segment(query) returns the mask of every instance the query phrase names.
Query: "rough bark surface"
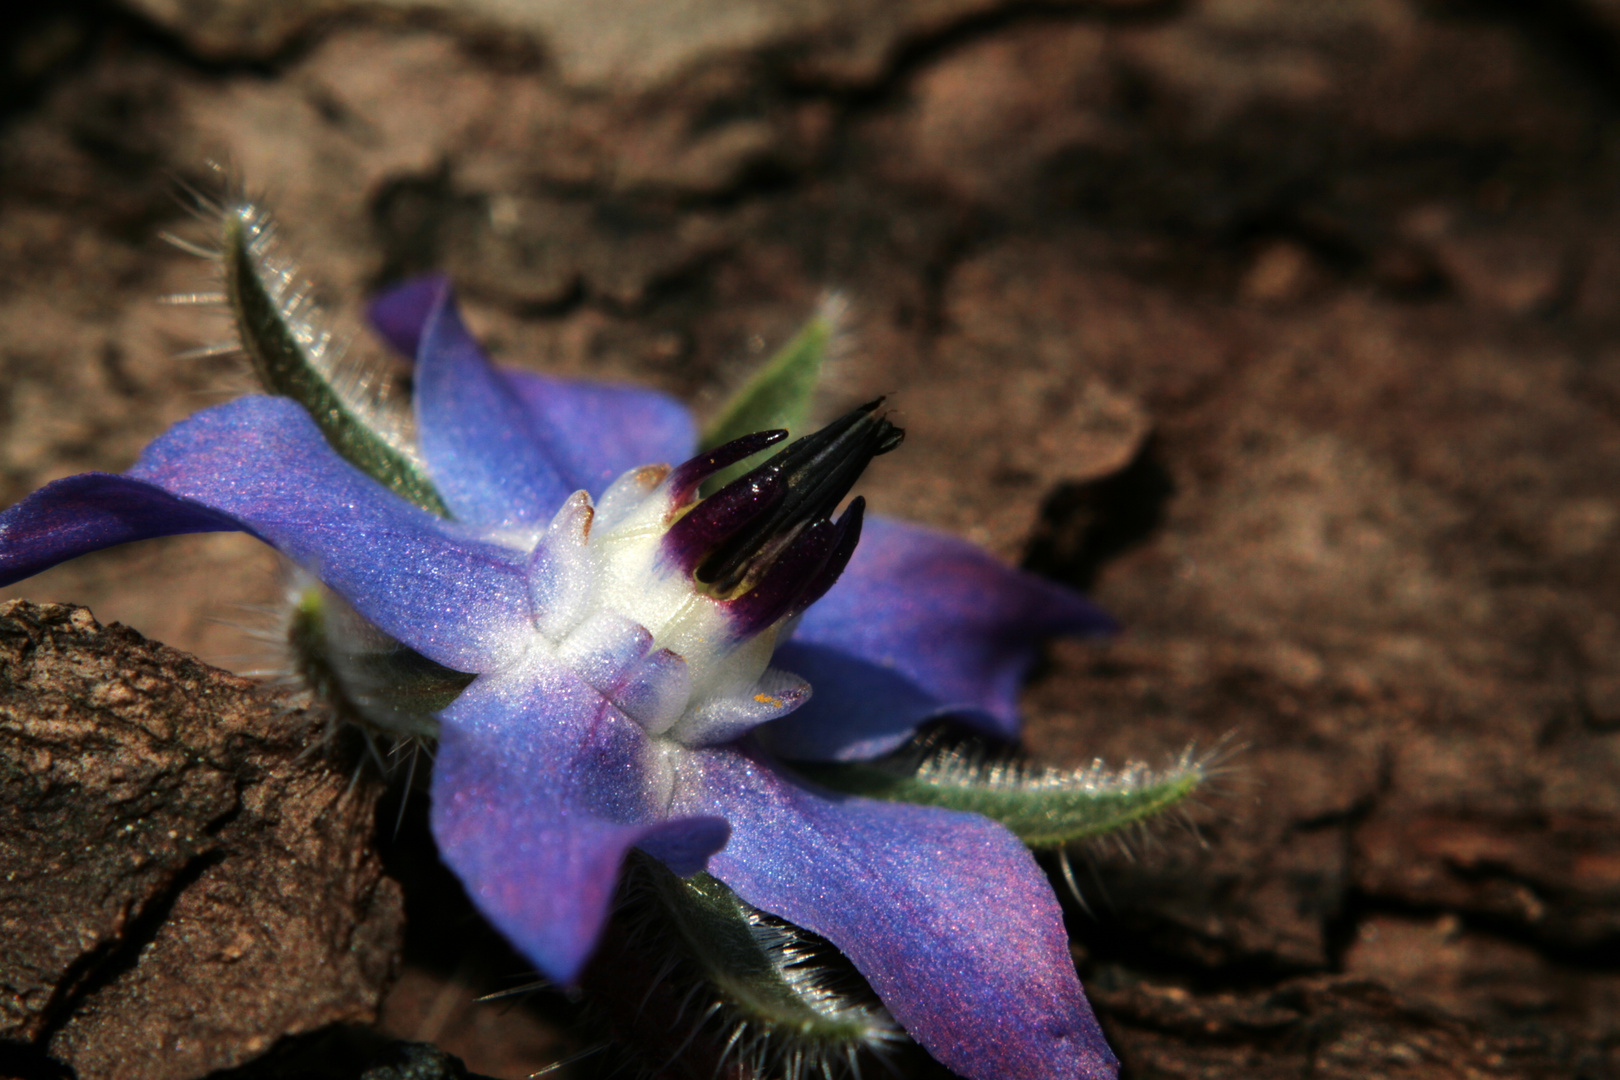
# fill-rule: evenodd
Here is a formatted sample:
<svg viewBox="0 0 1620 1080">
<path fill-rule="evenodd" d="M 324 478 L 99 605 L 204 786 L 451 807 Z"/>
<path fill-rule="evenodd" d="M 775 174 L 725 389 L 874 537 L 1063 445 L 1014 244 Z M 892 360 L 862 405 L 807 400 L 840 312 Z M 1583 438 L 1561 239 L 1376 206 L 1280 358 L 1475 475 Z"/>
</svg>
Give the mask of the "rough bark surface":
<svg viewBox="0 0 1620 1080">
<path fill-rule="evenodd" d="M 279 707 L 253 685 L 118 626 L 101 627 L 85 608 L 11 601 L 0 607 L 0 1027 L 0 1069 L 44 1073 L 53 1061 L 82 1078 L 190 1078 L 256 1058 L 281 1036 L 344 1021 L 369 1021 L 395 965 L 402 922 L 400 896 L 370 844 L 376 784 L 355 785 L 323 755 L 304 753 L 322 731 L 308 716 Z"/>
<path fill-rule="evenodd" d="M 205 270 L 155 237 L 187 228 L 166 187 L 215 155 L 267 194 L 340 315 L 390 278 L 436 267 L 458 279 L 473 326 L 504 364 L 654 383 L 709 409 L 832 288 L 850 299 L 849 343 L 828 384 L 826 411 L 889 392 L 910 437 L 874 468 L 865 492 L 876 509 L 953 529 L 1041 572 L 1091 589 L 1129 628 L 1114 644 L 1058 647 L 1028 695 L 1031 745 L 1056 760 L 1164 758 L 1191 744 L 1226 747 L 1218 790 L 1196 814 L 1200 838 L 1175 832 L 1076 868 L 1091 905 L 1070 922 L 1099 1011 L 1133 1077 L 1582 1076 L 1620 1075 L 1620 311 L 1620 9 L 1610 0 L 1515 5 L 1487 0 L 1203 0 L 1115 3 L 931 0 L 855 3 L 426 0 L 422 3 L 249 5 L 220 0 L 82 2 L 8 26 L 0 198 L 0 498 L 82 468 L 125 468 L 150 437 L 215 397 L 220 368 L 172 357 L 214 331 L 151 297 L 208 287 Z M 405 971 L 383 1011 L 387 1030 L 447 1047 L 489 1075 L 518 1076 L 570 1053 L 567 1004 L 475 1005 L 521 969 L 434 873 L 414 810 L 389 856 L 414 917 Z M 243 537 L 195 537 L 82 559 L 7 594 L 75 601 L 221 663 L 244 646 L 207 622 L 233 603 L 273 599 L 263 553 Z M 53 929 L 9 1023 L 27 1039 L 76 957 L 100 948 L 125 900 L 83 901 L 93 938 Z M 214 837 L 203 870 L 188 846 L 201 824 L 124 874 L 132 896 L 159 897 L 188 871 L 201 882 L 235 856 Z M 197 821 L 230 814 L 232 787 L 191 765 Z M 68 1009 L 51 1046 L 95 1042 Z"/>
</svg>

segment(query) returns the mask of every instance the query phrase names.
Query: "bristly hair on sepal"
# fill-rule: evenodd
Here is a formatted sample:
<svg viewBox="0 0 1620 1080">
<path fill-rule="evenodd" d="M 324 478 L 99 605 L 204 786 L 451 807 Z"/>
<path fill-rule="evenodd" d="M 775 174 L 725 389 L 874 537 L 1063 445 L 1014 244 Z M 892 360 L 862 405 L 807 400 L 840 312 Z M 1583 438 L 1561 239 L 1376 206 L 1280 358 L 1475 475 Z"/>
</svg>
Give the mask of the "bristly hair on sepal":
<svg viewBox="0 0 1620 1080">
<path fill-rule="evenodd" d="M 849 962 L 823 939 L 748 905 L 722 883 L 706 874 L 683 880 L 651 858 L 637 853 L 628 862 L 611 928 L 596 959 L 582 977 L 594 1027 L 606 1037 L 623 1068 L 638 1076 L 686 1080 L 859 1080 L 872 1065 L 893 1068 L 889 1058 L 912 1043 Z"/>
<path fill-rule="evenodd" d="M 361 617 L 346 601 L 301 572 L 291 588 L 286 635 L 296 673 L 318 698 L 329 705 L 341 721 L 352 723 L 390 744 L 410 740 L 433 742 L 440 735 L 437 714 L 453 702 L 475 677 L 440 665 L 398 642 Z"/>
<path fill-rule="evenodd" d="M 1015 748 L 995 747 L 944 726 L 933 726 L 885 758 L 867 762 L 791 763 L 791 767 L 815 783 L 843 793 L 978 813 L 1004 824 L 1033 849 L 1058 849 L 1078 843 L 1135 836 L 1148 824 L 1184 812 L 1211 776 L 1225 748 L 1201 755 L 1191 746 L 1175 760 L 1158 769 L 1136 761 L 1115 770 L 1099 760 L 1078 768 L 1058 768 L 1036 764 Z"/>
<path fill-rule="evenodd" d="M 221 306 L 231 319 L 235 340 L 190 351 L 189 356 L 244 355 L 261 391 L 290 398 L 304 407 L 335 451 L 390 490 L 441 517 L 450 513 L 426 472 L 416 448 L 412 415 L 401 389 L 399 374 L 385 358 L 357 358 L 346 345 L 350 335 L 339 335 L 313 296 L 314 290 L 285 249 L 270 213 L 215 165 L 213 182 L 205 188 L 181 184 L 188 208 L 216 233 L 210 244 L 198 244 L 166 233 L 170 244 L 213 263 L 215 289 L 167 297 L 169 303 Z"/>
<path fill-rule="evenodd" d="M 211 180 L 203 187 L 180 183 L 187 208 L 215 234 L 206 246 L 166 234 L 171 244 L 212 264 L 216 290 L 167 297 L 170 303 L 216 306 L 231 320 L 235 340 L 191 351 L 190 356 L 236 355 L 244 359 L 258 391 L 294 399 L 314 421 L 335 451 L 380 483 L 424 509 L 446 517 L 449 512 L 425 470 L 416 444 L 413 415 L 398 372 L 385 357 L 356 358 L 313 297 L 314 289 L 285 250 L 270 214 L 219 166 L 211 163 Z M 358 730 L 381 774 L 392 775 L 404 759 L 413 778 L 418 759 L 438 736 L 436 713 L 455 699 L 473 677 L 438 665 L 383 633 L 309 573 L 294 569 L 289 572 L 283 624 L 276 632 L 288 661 L 283 682 L 305 688 L 328 718 L 327 746 L 344 727 Z"/>
<path fill-rule="evenodd" d="M 315 735 L 303 755 L 322 753 L 353 767 L 352 787 L 369 770 L 388 783 L 402 779 L 407 796 L 426 775 L 438 734 L 437 712 L 454 699 L 474 677 L 439 665 L 384 634 L 307 571 L 283 559 L 277 573 L 279 602 L 241 605 L 235 618 L 219 619 L 254 645 L 234 657 L 231 666 L 239 675 L 257 680 L 272 696 L 278 715 L 307 714 L 316 722 Z"/>
</svg>

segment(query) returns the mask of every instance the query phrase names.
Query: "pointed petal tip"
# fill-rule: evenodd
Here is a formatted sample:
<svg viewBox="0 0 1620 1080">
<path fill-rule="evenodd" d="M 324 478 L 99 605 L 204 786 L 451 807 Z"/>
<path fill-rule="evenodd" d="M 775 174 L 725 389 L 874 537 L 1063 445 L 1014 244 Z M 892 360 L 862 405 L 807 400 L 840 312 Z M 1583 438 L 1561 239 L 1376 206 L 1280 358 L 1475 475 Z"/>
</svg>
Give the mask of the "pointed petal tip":
<svg viewBox="0 0 1620 1080">
<path fill-rule="evenodd" d="M 602 695 L 562 665 L 545 665 L 479 678 L 441 716 L 441 738 L 433 774 L 430 810 L 433 834 L 445 863 L 457 874 L 474 904 L 507 939 L 550 978 L 565 986 L 576 980 L 606 925 L 625 856 L 638 845 L 682 874 L 698 870 L 729 840 L 729 826 L 717 815 L 702 810 L 670 819 L 648 794 L 655 783 L 647 769 L 653 756 L 641 727 L 605 705 Z"/>
<path fill-rule="evenodd" d="M 524 955 L 550 980 L 561 987 L 572 988 L 578 984 L 581 974 L 598 949 L 610 904 L 603 902 L 600 921 L 589 920 L 548 933 L 539 927 L 531 925 L 516 929 L 508 928 L 497 918 L 497 923 Z M 617 867 L 609 883 L 616 887 L 629 846 L 637 847 L 663 862 L 677 876 L 686 877 L 706 869 L 710 856 L 725 846 L 730 834 L 730 827 L 723 818 L 706 816 L 679 819 L 646 829 L 634 843 L 624 845 L 617 855 Z"/>
<path fill-rule="evenodd" d="M 376 297 L 367 308 L 368 318 L 377 333 L 393 348 L 403 356 L 414 361 L 417 354 L 423 329 L 432 311 L 451 291 L 451 283 L 447 275 L 435 272 L 414 277 L 394 285 Z"/>
<path fill-rule="evenodd" d="M 593 870 L 576 865 L 569 869 L 585 871 L 575 896 L 562 903 L 543 900 L 535 889 L 527 903 L 516 902 L 503 887 L 476 889 L 461 866 L 454 866 L 481 909 L 522 954 L 534 963 L 545 977 L 562 987 L 573 987 L 598 948 L 629 847 L 636 846 L 663 862 L 676 875 L 686 877 L 705 869 L 711 856 L 726 845 L 731 829 L 725 820 L 712 815 L 677 819 L 639 830 L 628 827 L 606 827 L 589 846 L 595 853 L 581 853 L 585 862 L 597 864 Z"/>
<path fill-rule="evenodd" d="M 495 369 L 466 325 L 452 294 L 447 288 L 433 301 L 420 331 L 413 397 L 419 447 L 429 473 L 456 519 L 479 525 L 524 525 L 547 521 L 574 489 L 564 478 L 556 456 L 532 431 L 524 404 L 507 379 Z"/>
<path fill-rule="evenodd" d="M 1022 843 L 1002 827 L 973 814 L 821 794 L 787 780 L 765 760 L 744 752 L 709 751 L 698 760 L 703 780 L 692 785 L 687 813 L 722 806 L 734 829 L 731 841 L 712 861 L 709 870 L 750 903 L 826 937 L 850 958 L 906 1030 L 941 1063 L 969 1080 L 1113 1080 L 1117 1063 L 1079 985 L 1059 905 L 1047 878 Z"/>
<path fill-rule="evenodd" d="M 241 530 L 241 522 L 199 503 L 173 495 L 158 486 L 136 478 L 108 473 L 85 473 L 50 482 L 0 514 L 0 586 L 14 584 L 67 560 L 108 547 L 138 540 L 186 533 Z"/>
</svg>

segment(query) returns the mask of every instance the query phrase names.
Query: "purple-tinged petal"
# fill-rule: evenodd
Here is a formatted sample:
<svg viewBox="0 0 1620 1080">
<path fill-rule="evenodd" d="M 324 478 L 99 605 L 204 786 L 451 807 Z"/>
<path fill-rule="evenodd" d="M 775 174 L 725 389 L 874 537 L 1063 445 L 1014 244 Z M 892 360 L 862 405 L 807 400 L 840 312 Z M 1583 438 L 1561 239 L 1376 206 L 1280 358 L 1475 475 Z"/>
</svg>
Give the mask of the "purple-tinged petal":
<svg viewBox="0 0 1620 1080">
<path fill-rule="evenodd" d="M 504 663 L 533 627 L 521 553 L 477 539 L 468 529 L 446 522 L 389 492 L 334 453 L 302 408 L 288 399 L 251 396 L 205 411 L 175 426 L 149 446 L 129 475 L 190 501 L 198 512 L 217 511 L 313 572 L 385 632 L 441 664 L 474 674 Z"/>
<path fill-rule="evenodd" d="M 773 667 L 762 674 L 750 694 L 720 696 L 703 701 L 691 707 L 670 730 L 675 739 L 689 746 L 711 746 L 732 742 L 749 731 L 795 710 L 810 696 L 811 689 L 808 683 L 797 674 Z"/>
<path fill-rule="evenodd" d="M 178 534 L 240 530 L 241 526 L 231 517 L 177 497 L 148 482 L 116 474 L 86 473 L 51 482 L 0 515 L 0 586 L 25 579 L 68 559 L 126 542 Z"/>
<path fill-rule="evenodd" d="M 565 481 L 551 452 L 531 434 L 527 411 L 507 379 L 495 371 L 463 323 L 447 286 L 437 299 L 423 328 L 415 368 L 414 399 L 419 442 L 428 470 L 446 503 L 458 519 L 482 525 L 525 524 L 548 521 L 575 487 Z"/>
<path fill-rule="evenodd" d="M 608 913 L 621 864 L 628 849 L 638 845 L 668 862 L 677 873 L 690 874 L 727 841 L 725 821 L 708 815 L 667 820 L 662 804 L 673 778 L 642 729 L 566 668 L 545 666 L 477 680 L 443 713 L 432 787 L 432 827 L 441 853 L 484 915 L 551 979 L 568 984 L 589 957 Z"/>
<path fill-rule="evenodd" d="M 377 332 L 403 357 L 414 361 L 417 355 L 424 326 L 437 300 L 450 289 L 449 279 L 441 273 L 431 273 L 409 279 L 392 287 L 374 299 L 368 309 L 368 317 Z"/>
<path fill-rule="evenodd" d="M 940 702 L 891 668 L 830 648 L 793 639 L 777 650 L 771 663 L 801 676 L 813 687 L 810 699 L 796 711 L 759 729 L 757 736 L 777 757 L 803 761 L 861 761 L 883 756 L 905 743 L 920 724 L 947 711 Z"/>
<path fill-rule="evenodd" d="M 692 456 L 697 434 L 687 407 L 666 395 L 634 386 L 552 378 L 503 368 L 501 373 L 523 403 L 529 415 L 529 431 L 548 451 L 570 488 L 589 490 L 594 497 L 600 495 L 614 479 L 629 469 L 653 463 L 678 464 Z"/>
<path fill-rule="evenodd" d="M 1085 598 L 1061 586 L 1004 566 L 975 545 L 939 532 L 876 517 L 868 522 L 859 545 L 838 583 L 804 614 L 793 640 L 827 647 L 891 670 L 937 700 L 941 711 L 960 712 L 965 720 L 986 722 L 986 730 L 1002 737 L 1015 737 L 1019 725 L 1017 694 L 1043 640 L 1057 635 L 1099 635 L 1116 629 L 1113 620 Z"/>
<path fill-rule="evenodd" d="M 507 369 L 499 373 L 523 404 L 527 421 L 522 428 L 545 449 L 569 490 L 586 489 L 595 497 L 626 470 L 651 463 L 680 464 L 692 455 L 697 433 L 687 408 L 672 397 L 635 386 L 560 379 Z M 448 279 L 440 274 L 429 274 L 402 282 L 374 300 L 369 309 L 370 320 L 381 336 L 404 356 L 417 359 L 424 330 L 436 303 L 451 290 Z"/>
<path fill-rule="evenodd" d="M 618 707 L 651 734 L 661 734 L 680 718 L 689 703 L 692 690 L 689 667 L 685 659 L 667 648 L 653 650 L 627 672 L 624 681 L 608 695 Z"/>
<path fill-rule="evenodd" d="M 1078 984 L 1057 899 L 1028 851 L 1007 829 L 976 815 L 933 808 L 820 794 L 788 780 L 753 752 L 696 751 L 684 771 L 674 810 L 689 814 L 723 812 L 732 825 L 731 840 L 709 862 L 709 870 L 750 903 L 828 938 L 858 967 L 896 1018 L 935 1058 L 969 1080 L 1112 1080 L 1118 1068 Z"/>
</svg>

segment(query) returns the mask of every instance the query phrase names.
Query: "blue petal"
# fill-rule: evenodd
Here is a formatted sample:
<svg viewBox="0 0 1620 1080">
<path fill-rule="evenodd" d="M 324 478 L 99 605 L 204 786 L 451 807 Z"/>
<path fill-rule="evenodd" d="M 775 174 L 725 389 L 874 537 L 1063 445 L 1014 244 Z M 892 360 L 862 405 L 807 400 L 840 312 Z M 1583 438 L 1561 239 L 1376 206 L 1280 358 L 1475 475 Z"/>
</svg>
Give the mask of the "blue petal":
<svg viewBox="0 0 1620 1080">
<path fill-rule="evenodd" d="M 825 646 L 793 640 L 776 650 L 771 664 L 801 676 L 811 684 L 811 698 L 794 713 L 758 729 L 757 736 L 776 756 L 794 760 L 811 761 L 825 760 L 856 761 L 880 757 L 905 743 L 919 724 L 948 710 L 937 700 L 895 670 Z"/>
<path fill-rule="evenodd" d="M 459 519 L 482 525 L 517 525 L 548 521 L 574 488 L 565 481 L 548 451 L 531 433 L 528 414 L 509 382 L 495 371 L 463 323 L 447 286 L 438 296 L 422 330 L 415 372 L 414 395 L 419 444 L 429 471 L 450 509 Z"/>
<path fill-rule="evenodd" d="M 797 757 L 834 759 L 851 756 L 869 721 L 879 737 L 897 726 L 893 713 L 870 709 L 864 699 L 885 671 L 895 680 L 885 688 L 885 709 L 902 708 L 908 726 L 942 713 L 957 715 L 1002 738 L 1016 737 L 1019 726 L 1017 695 L 1044 639 L 1060 635 L 1096 635 L 1117 629 L 1112 619 L 1086 599 L 1066 588 L 1005 566 L 966 540 L 878 517 L 869 521 L 850 565 L 829 593 L 809 609 L 795 632 L 792 641 L 843 654 L 849 661 L 820 682 L 811 679 L 815 694 L 806 706 L 773 728 L 773 745 L 794 745 Z"/>
<path fill-rule="evenodd" d="M 727 841 L 725 821 L 709 815 L 666 821 L 663 805 L 671 778 L 658 774 L 661 761 L 643 731 L 571 672 L 561 667 L 539 666 L 514 674 L 481 677 L 441 715 L 441 738 L 434 762 L 432 824 L 442 857 L 454 869 L 481 912 L 550 978 L 564 984 L 572 981 L 590 954 L 607 917 L 620 867 L 629 848 L 638 844 L 669 863 L 677 873 L 690 874 Z"/>
<path fill-rule="evenodd" d="M 10 585 L 69 559 L 118 544 L 157 537 L 190 533 L 240 530 L 241 525 L 231 517 L 174 496 L 153 484 L 116 474 L 86 473 L 49 483 L 0 515 L 0 585 Z"/>
<path fill-rule="evenodd" d="M 570 491 L 584 488 L 595 497 L 626 470 L 651 463 L 681 463 L 693 454 L 697 433 L 687 408 L 672 397 L 634 386 L 559 379 L 501 368 L 500 373 L 522 401 L 528 414 L 525 429 L 546 450 Z M 404 356 L 416 358 L 424 327 L 436 301 L 450 289 L 443 275 L 431 274 L 406 281 L 378 297 L 370 306 L 370 319 L 380 334 Z"/>
<path fill-rule="evenodd" d="M 817 793 L 786 780 L 760 757 L 732 749 L 695 752 L 675 808 L 687 814 L 723 813 L 733 827 L 730 842 L 709 861 L 709 869 L 750 903 L 828 938 L 857 966 L 904 1028 L 943 1064 L 970 1080 L 1112 1080 L 1118 1068 L 1078 983 L 1056 897 L 1026 848 L 1006 829 L 977 815 Z"/>
<path fill-rule="evenodd" d="M 403 357 L 414 360 L 418 352 L 423 328 L 434 305 L 451 288 L 449 280 L 444 274 L 434 273 L 412 278 L 391 288 L 373 300 L 368 309 L 369 319 L 379 334 Z"/>
<path fill-rule="evenodd" d="M 558 379 L 510 370 L 501 371 L 526 406 L 534 436 L 546 446 L 569 484 L 599 496 L 610 482 L 629 469 L 653 463 L 679 464 L 693 455 L 697 433 L 686 406 L 666 395 L 633 386 Z"/>
<path fill-rule="evenodd" d="M 470 530 L 444 521 L 396 496 L 335 455 L 304 411 L 291 400 L 254 395 L 208 410 L 180 423 L 149 446 L 129 476 L 151 483 L 196 507 L 225 515 L 293 560 L 310 569 L 384 631 L 439 663 L 474 674 L 506 662 L 533 627 L 521 553 L 479 540 Z"/>
</svg>

